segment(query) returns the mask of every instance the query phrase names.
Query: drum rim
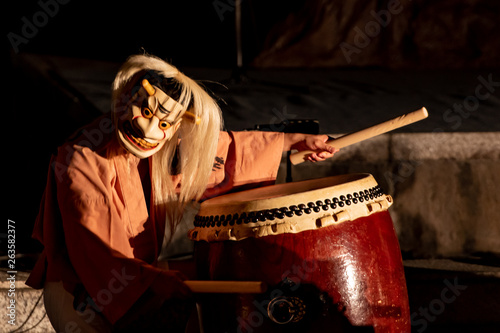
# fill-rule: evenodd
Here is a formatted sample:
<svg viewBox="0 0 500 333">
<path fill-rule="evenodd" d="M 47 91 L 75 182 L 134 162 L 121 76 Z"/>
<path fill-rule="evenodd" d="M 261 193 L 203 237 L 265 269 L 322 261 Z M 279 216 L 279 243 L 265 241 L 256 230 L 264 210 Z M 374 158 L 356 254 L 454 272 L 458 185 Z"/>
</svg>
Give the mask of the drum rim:
<svg viewBox="0 0 500 333">
<path fill-rule="evenodd" d="M 246 202 L 237 201 L 229 203 L 225 200 L 215 200 L 209 205 L 202 203 L 194 222 L 194 229 L 190 230 L 189 237 L 193 240 L 219 241 L 226 240 L 238 240 L 250 237 L 261 237 L 273 234 L 286 233 L 296 233 L 307 230 L 316 229 L 370 215 L 378 211 L 387 209 L 392 203 L 391 195 L 385 195 L 376 181 L 371 174 L 348 174 L 317 179 L 294 182 L 301 184 L 308 182 L 319 183 L 326 180 L 336 182 L 336 185 L 327 186 L 317 189 L 261 200 Z M 293 206 L 301 201 L 305 203 L 300 209 L 296 208 L 287 212 L 294 214 L 285 216 L 276 208 L 281 206 L 280 202 L 283 198 L 288 199 Z M 338 203 L 331 202 L 326 205 L 315 206 L 328 195 L 336 190 L 337 196 L 332 199 Z M 252 191 L 259 191 L 259 188 L 240 192 L 244 194 Z M 290 183 L 266 186 L 266 188 L 289 184 Z M 238 213 L 237 222 L 232 215 L 236 212 Z M 261 215 L 254 215 L 250 218 L 252 213 L 258 213 Z M 316 199 L 311 202 L 311 196 Z M 350 180 L 346 182 L 339 182 L 343 180 Z M 232 195 L 225 195 L 226 199 Z M 245 214 L 245 221 L 241 220 Z M 358 193 L 362 193 L 361 198 Z"/>
</svg>

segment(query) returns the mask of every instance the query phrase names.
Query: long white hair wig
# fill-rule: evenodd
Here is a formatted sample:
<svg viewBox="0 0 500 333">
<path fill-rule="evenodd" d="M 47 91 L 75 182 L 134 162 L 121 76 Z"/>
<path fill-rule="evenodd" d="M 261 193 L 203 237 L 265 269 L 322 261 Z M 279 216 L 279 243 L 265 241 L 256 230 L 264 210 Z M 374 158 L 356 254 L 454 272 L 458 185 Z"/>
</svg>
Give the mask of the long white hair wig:
<svg viewBox="0 0 500 333">
<path fill-rule="evenodd" d="M 139 77 L 148 72 L 154 72 L 158 76 L 171 82 L 170 86 L 175 86 L 175 96 L 171 95 L 169 91 L 164 91 L 200 119 L 199 123 L 183 120 L 178 131 L 158 152 L 151 157 L 151 175 L 153 190 L 152 200 L 154 212 L 150 213 L 157 221 L 168 220 L 172 236 L 177 225 L 181 220 L 185 207 L 193 201 L 199 201 L 207 186 L 214 162 L 218 141 L 219 133 L 222 128 L 222 118 L 220 109 L 215 100 L 196 82 L 182 73 L 174 66 L 156 57 L 149 55 L 136 55 L 127 59 L 119 71 L 112 85 L 112 106 L 115 122 L 126 106 Z M 181 175 L 180 189 L 175 189 L 172 179 L 173 173 Z"/>
</svg>

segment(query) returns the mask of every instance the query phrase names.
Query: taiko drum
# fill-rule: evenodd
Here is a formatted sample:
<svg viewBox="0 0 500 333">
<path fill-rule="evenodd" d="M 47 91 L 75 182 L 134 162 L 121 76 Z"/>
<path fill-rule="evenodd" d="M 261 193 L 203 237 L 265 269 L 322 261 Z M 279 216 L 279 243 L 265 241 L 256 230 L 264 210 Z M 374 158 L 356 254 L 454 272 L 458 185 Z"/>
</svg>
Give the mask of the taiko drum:
<svg viewBox="0 0 500 333">
<path fill-rule="evenodd" d="M 409 304 L 400 249 L 388 208 L 392 203 L 392 198 L 384 193 L 371 174 L 349 174 L 340 176 L 274 185 L 225 195 L 204 201 L 189 234 L 196 246 L 195 253 L 199 278 L 209 280 L 264 281 L 268 287 L 264 294 L 207 294 L 200 297 L 203 327 L 208 332 L 410 332 Z"/>
</svg>

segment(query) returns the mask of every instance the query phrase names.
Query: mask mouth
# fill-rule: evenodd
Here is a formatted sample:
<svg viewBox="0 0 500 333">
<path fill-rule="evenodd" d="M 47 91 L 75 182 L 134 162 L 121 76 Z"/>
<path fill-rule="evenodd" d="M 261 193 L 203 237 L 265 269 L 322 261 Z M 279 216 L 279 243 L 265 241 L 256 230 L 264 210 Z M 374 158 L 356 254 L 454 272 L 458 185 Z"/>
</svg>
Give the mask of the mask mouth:
<svg viewBox="0 0 500 333">
<path fill-rule="evenodd" d="M 123 133 L 128 140 L 137 147 L 142 150 L 151 150 L 157 147 L 159 144 L 158 142 L 154 143 L 149 142 L 145 139 L 137 135 L 137 133 L 133 128 L 130 122 L 127 121 L 122 125 Z"/>
</svg>

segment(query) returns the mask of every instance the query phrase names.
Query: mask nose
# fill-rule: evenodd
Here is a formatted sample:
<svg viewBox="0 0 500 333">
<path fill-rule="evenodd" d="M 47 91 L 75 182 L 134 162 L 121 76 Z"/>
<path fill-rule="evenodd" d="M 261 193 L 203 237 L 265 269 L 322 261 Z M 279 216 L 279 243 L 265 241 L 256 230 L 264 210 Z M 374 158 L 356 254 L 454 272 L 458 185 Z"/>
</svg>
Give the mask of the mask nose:
<svg viewBox="0 0 500 333">
<path fill-rule="evenodd" d="M 137 120 L 136 124 L 138 129 L 142 132 L 142 134 L 145 139 L 158 140 L 163 140 L 165 137 L 165 132 L 159 128 L 159 118 L 154 116 L 148 119 L 142 117 L 136 118 Z"/>
</svg>

